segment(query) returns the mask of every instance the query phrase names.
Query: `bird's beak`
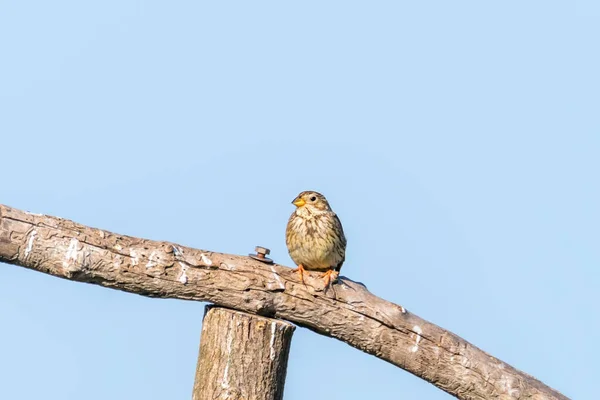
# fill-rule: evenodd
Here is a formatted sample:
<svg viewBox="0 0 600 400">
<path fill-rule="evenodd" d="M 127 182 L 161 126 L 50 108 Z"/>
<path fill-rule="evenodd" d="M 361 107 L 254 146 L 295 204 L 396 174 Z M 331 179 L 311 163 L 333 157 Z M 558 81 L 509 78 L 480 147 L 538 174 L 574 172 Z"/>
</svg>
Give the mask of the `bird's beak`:
<svg viewBox="0 0 600 400">
<path fill-rule="evenodd" d="M 297 198 L 291 203 L 297 207 L 300 207 L 305 205 L 306 203 L 304 199 L 300 198 Z"/>
</svg>

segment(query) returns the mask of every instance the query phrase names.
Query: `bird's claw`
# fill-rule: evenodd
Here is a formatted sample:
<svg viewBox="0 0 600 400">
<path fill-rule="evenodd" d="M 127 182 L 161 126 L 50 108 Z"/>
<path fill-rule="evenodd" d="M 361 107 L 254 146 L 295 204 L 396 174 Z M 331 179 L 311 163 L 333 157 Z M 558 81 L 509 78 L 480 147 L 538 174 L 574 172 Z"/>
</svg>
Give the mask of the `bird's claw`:
<svg viewBox="0 0 600 400">
<path fill-rule="evenodd" d="M 324 289 L 326 292 L 328 288 L 332 287 L 333 283 L 335 283 L 337 280 L 339 274 L 334 270 L 330 269 L 322 275 L 322 279 L 323 277 L 325 280 L 325 284 Z"/>
<path fill-rule="evenodd" d="M 304 280 L 304 274 L 305 270 L 301 263 L 294 271 L 294 272 L 298 272 L 300 277 L 300 281 L 306 286 L 306 284 Z"/>
</svg>

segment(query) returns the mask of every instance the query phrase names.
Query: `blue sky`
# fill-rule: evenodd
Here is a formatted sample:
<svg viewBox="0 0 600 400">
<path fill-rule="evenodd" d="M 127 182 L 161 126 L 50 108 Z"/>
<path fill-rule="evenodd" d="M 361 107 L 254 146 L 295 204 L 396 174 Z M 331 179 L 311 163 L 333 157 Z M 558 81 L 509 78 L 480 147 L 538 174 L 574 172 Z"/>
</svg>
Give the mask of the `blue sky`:
<svg viewBox="0 0 600 400">
<path fill-rule="evenodd" d="M 275 261 L 290 266 L 283 234 L 295 194 L 310 188 L 324 193 L 342 220 L 348 239 L 347 260 L 341 274 L 365 283 L 371 291 L 447 329 L 575 399 L 596 395 L 600 294 L 600 191 L 599 186 L 600 110 L 600 7 L 596 1 L 535 1 L 317 2 L 69 1 L 0 1 L 0 123 L 2 182 L 0 202 L 17 208 L 58 216 L 111 231 L 223 252 L 246 254 L 259 244 L 270 248 Z M 204 304 L 153 299 L 62 280 L 5 264 L 0 265 L 0 399 L 190 399 Z M 293 339 L 285 399 L 449 399 L 448 395 L 414 376 L 344 344 L 298 328 Z"/>
</svg>

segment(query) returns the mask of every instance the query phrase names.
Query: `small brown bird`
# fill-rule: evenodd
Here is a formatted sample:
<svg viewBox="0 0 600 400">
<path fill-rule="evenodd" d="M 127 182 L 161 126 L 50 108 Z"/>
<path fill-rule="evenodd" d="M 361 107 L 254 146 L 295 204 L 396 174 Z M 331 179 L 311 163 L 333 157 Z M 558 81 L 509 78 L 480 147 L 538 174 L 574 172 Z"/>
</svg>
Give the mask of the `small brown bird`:
<svg viewBox="0 0 600 400">
<path fill-rule="evenodd" d="M 300 279 L 304 283 L 304 270 L 325 271 L 322 277 L 325 278 L 325 289 L 336 280 L 345 258 L 346 240 L 340 220 L 332 210 L 326 199 L 322 194 L 312 191 L 303 191 L 292 202 L 297 208 L 291 215 L 288 222 L 286 232 L 286 242 L 290 256 L 294 262 L 298 266 L 296 270 L 300 275 Z"/>
</svg>

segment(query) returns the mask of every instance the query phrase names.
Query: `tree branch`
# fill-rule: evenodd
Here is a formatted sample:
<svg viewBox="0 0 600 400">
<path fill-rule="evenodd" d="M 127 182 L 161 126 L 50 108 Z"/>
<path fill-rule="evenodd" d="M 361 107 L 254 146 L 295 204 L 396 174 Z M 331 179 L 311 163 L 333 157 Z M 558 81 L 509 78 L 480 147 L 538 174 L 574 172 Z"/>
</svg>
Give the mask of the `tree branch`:
<svg viewBox="0 0 600 400">
<path fill-rule="evenodd" d="M 342 277 L 332 290 L 324 293 L 321 280 L 307 275 L 305 287 L 290 268 L 258 262 L 250 258 L 190 248 L 167 242 L 154 241 L 121 235 L 81 225 L 61 218 L 32 214 L 0 205 L 0 261 L 17 265 L 67 279 L 94 284 L 151 297 L 172 298 L 210 302 L 222 306 L 265 316 L 284 319 L 326 336 L 332 337 L 393 364 L 429 382 L 448 393 L 461 399 L 568 399 L 563 395 L 530 376 L 493 357 L 454 334 L 416 316 L 402 307 L 374 296 L 363 285 Z"/>
</svg>

